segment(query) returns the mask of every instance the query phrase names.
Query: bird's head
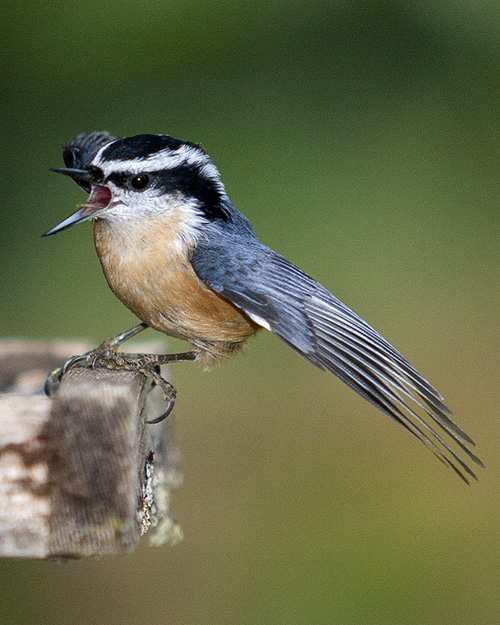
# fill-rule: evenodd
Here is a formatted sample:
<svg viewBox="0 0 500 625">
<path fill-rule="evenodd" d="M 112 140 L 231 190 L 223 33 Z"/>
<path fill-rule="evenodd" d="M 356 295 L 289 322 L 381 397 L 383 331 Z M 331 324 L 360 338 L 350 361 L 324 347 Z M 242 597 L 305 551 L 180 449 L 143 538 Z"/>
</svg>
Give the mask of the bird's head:
<svg viewBox="0 0 500 625">
<path fill-rule="evenodd" d="M 81 188 L 90 194 L 88 200 L 78 210 L 49 231 L 44 236 L 53 234 L 73 225 L 92 219 L 105 219 L 117 221 L 145 219 L 149 215 L 162 215 L 177 210 L 185 211 L 194 226 L 216 219 L 227 220 L 229 216 L 226 192 L 217 169 L 206 152 L 197 144 L 175 139 L 170 136 L 146 134 L 118 139 L 106 132 L 82 133 L 63 145 L 63 155 L 66 168 L 52 169 L 56 172 L 70 176 Z"/>
</svg>

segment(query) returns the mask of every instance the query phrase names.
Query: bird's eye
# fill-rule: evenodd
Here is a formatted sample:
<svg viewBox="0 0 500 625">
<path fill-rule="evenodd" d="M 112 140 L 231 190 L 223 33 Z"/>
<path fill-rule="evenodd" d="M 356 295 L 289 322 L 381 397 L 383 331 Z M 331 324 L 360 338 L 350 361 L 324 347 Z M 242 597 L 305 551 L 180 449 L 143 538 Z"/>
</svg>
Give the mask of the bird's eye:
<svg viewBox="0 0 500 625">
<path fill-rule="evenodd" d="M 136 175 L 131 178 L 130 183 L 133 189 L 140 191 L 144 190 L 149 186 L 150 180 L 150 176 L 146 174 L 139 174 L 141 175 Z"/>
</svg>

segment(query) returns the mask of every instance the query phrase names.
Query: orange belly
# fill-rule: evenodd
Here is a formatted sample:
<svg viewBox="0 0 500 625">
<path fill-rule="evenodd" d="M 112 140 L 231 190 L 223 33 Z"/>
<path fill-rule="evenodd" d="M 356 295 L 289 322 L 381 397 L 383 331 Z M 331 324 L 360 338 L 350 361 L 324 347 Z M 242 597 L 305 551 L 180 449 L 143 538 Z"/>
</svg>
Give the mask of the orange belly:
<svg viewBox="0 0 500 625">
<path fill-rule="evenodd" d="M 149 326 L 168 335 L 189 341 L 198 355 L 197 360 L 209 366 L 238 349 L 248 337 L 260 328 L 243 312 L 202 282 L 195 273 L 188 259 L 187 251 L 178 244 L 175 231 L 165 227 L 160 218 L 156 224 L 148 218 L 147 225 L 140 229 L 119 225 L 103 220 L 96 220 L 94 227 L 94 242 L 108 284 L 115 295 L 140 319 Z"/>
</svg>

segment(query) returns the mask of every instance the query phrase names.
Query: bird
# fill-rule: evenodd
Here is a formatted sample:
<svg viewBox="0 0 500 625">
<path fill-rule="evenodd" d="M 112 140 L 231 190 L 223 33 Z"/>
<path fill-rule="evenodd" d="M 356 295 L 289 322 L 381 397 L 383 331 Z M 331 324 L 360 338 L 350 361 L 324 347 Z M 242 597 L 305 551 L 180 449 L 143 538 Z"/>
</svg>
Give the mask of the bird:
<svg viewBox="0 0 500 625">
<path fill-rule="evenodd" d="M 472 450 L 474 442 L 455 421 L 439 392 L 381 335 L 317 281 L 259 240 L 249 220 L 232 204 L 217 168 L 206 151 L 197 143 L 177 139 L 165 134 L 141 134 L 120 139 L 104 130 L 79 134 L 63 145 L 64 168 L 53 168 L 54 172 L 69 176 L 90 196 L 76 211 L 42 236 L 52 235 L 73 225 L 92 220 L 94 245 L 109 287 L 116 297 L 140 319 L 141 323 L 105 343 L 91 353 L 90 365 L 94 365 L 103 351 L 112 353 L 125 340 L 149 327 L 170 336 L 189 341 L 191 352 L 141 359 L 138 367 L 143 373 L 147 365 L 179 360 L 195 360 L 207 370 L 240 350 L 250 337 L 265 328 L 318 369 L 330 372 L 412 434 L 467 484 L 478 477 L 470 465 L 485 466 Z M 82 357 L 76 357 L 56 372 L 57 379 L 76 363 L 81 365 Z M 115 366 L 130 365 L 131 360 L 115 356 Z M 82 359 L 89 364 L 88 354 Z"/>
</svg>

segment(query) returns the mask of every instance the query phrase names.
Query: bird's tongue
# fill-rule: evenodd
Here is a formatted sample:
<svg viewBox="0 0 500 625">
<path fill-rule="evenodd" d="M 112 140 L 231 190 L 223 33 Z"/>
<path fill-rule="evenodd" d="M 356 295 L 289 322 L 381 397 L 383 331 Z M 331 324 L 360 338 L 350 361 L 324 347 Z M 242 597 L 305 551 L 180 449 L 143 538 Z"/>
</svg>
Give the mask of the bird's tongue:
<svg viewBox="0 0 500 625">
<path fill-rule="evenodd" d="M 111 192 L 109 188 L 104 186 L 97 185 L 94 186 L 86 204 L 88 207 L 92 207 L 92 209 L 98 210 L 103 209 L 107 207 L 111 200 L 112 196 Z"/>
</svg>

